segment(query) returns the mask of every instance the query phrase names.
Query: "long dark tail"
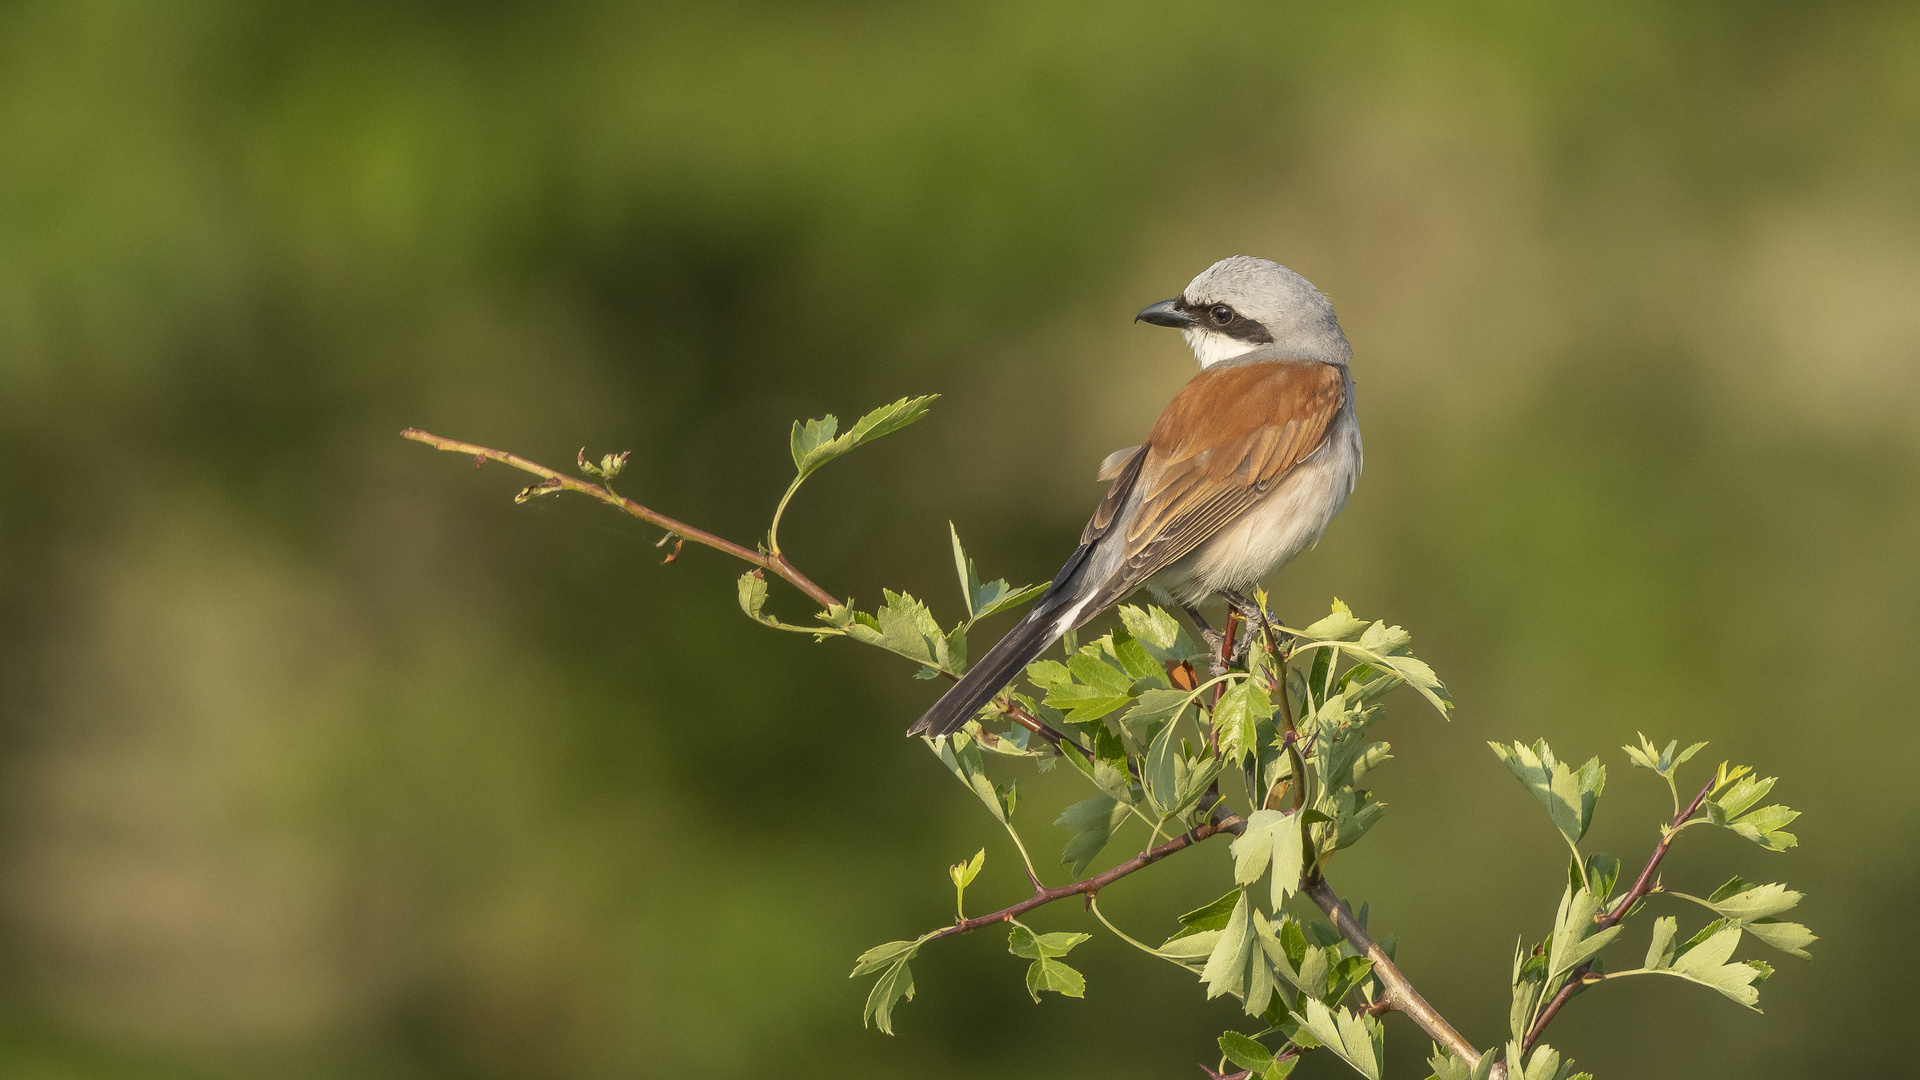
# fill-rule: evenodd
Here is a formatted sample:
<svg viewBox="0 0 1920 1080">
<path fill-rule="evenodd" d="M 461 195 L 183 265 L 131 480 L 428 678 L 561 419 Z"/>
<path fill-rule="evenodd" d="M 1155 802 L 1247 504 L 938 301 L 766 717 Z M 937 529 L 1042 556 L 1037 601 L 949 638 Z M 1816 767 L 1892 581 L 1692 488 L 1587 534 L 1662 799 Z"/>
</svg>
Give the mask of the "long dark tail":
<svg viewBox="0 0 1920 1080">
<path fill-rule="evenodd" d="M 1065 631 L 1065 613 L 1057 607 L 1035 608 L 990 650 L 968 669 L 962 678 L 909 729 L 908 735 L 944 736 L 961 728 L 987 702 L 1052 645 Z"/>
</svg>

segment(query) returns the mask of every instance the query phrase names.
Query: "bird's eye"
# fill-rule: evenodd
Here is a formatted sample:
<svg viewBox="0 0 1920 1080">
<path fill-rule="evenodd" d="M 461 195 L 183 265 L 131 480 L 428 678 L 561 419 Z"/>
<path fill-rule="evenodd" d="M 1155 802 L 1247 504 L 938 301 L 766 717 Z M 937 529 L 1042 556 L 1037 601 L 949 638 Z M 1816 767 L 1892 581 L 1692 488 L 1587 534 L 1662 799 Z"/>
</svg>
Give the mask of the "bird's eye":
<svg viewBox="0 0 1920 1080">
<path fill-rule="evenodd" d="M 1217 325 L 1224 326 L 1232 322 L 1236 314 L 1231 307 L 1223 304 L 1213 306 L 1209 312 L 1210 317 Z"/>
</svg>

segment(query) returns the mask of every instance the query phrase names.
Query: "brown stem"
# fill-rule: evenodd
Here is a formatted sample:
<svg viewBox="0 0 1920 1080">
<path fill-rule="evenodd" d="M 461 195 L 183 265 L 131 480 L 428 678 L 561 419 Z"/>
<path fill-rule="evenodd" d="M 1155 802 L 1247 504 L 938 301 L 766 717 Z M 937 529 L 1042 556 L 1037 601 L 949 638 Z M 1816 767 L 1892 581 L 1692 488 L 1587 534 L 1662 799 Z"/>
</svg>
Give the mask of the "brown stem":
<svg viewBox="0 0 1920 1080">
<path fill-rule="evenodd" d="M 1617 903 L 1595 917 L 1597 928 L 1604 930 L 1616 925 L 1626 917 L 1633 905 L 1650 893 L 1655 886 L 1657 872 L 1677 834 L 1677 829 L 1695 815 L 1715 786 L 1715 780 L 1710 779 L 1688 806 L 1674 817 L 1633 884 Z M 1570 999 L 1584 984 L 1593 967 L 1590 963 L 1576 968 L 1544 1008 L 1528 1031 L 1522 1049 L 1529 1052 L 1542 1036 L 1547 1026 Z"/>
<path fill-rule="evenodd" d="M 928 936 L 929 941 L 969 932 L 998 923 L 1010 921 L 1046 904 L 1077 895 L 1091 898 L 1106 886 L 1172 854 L 1220 833 L 1236 835 L 1244 831 L 1246 820 L 1228 812 L 1214 818 L 1167 842 L 1147 850 L 1104 872 L 1084 880 L 1056 887 L 1037 889 L 1031 897 L 996 912 L 960 921 Z"/>
<path fill-rule="evenodd" d="M 1035 717 L 1022 706 L 1010 699 L 1005 706 L 1006 713 L 1017 723 L 1045 739 L 1060 753 L 1069 747 L 1077 752 L 1085 759 L 1091 761 L 1091 754 L 1070 737 Z"/>
<path fill-rule="evenodd" d="M 1360 924 L 1344 901 L 1336 895 L 1323 877 L 1316 877 L 1303 884 L 1303 892 L 1330 918 L 1341 935 L 1359 952 L 1373 961 L 1373 972 L 1381 979 L 1386 1007 L 1405 1014 L 1433 1039 L 1455 1056 L 1471 1062 L 1479 1061 L 1481 1053 L 1424 999 L 1400 970 Z"/>
<path fill-rule="evenodd" d="M 824 608 L 837 607 L 841 602 L 797 570 L 784 556 L 763 554 L 677 520 L 617 494 L 608 488 L 571 477 L 508 452 L 445 438 L 419 429 L 409 428 L 401 433 L 402 437 L 441 450 L 499 462 L 545 479 L 545 488 L 574 491 L 585 494 L 678 536 L 709 547 L 776 574 L 795 586 Z"/>
</svg>

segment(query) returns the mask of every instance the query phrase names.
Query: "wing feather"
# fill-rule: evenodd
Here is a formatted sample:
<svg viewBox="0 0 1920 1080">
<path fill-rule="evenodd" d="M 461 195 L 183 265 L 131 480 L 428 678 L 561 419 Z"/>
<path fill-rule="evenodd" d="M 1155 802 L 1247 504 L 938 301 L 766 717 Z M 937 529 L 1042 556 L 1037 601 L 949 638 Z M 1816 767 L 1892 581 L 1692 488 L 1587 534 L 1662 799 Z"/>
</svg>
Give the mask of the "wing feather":
<svg viewBox="0 0 1920 1080">
<path fill-rule="evenodd" d="M 1248 510 L 1299 465 L 1320 449 L 1345 401 L 1344 378 L 1337 366 L 1292 360 L 1253 363 L 1206 370 L 1189 382 L 1160 415 L 1146 444 L 1122 464 L 1109 462 L 1117 480 L 1083 533 L 1082 547 L 1103 541 L 1123 544 L 1115 571 L 1095 587 L 1096 599 L 1084 609 L 1095 612 L 1188 554 Z"/>
</svg>

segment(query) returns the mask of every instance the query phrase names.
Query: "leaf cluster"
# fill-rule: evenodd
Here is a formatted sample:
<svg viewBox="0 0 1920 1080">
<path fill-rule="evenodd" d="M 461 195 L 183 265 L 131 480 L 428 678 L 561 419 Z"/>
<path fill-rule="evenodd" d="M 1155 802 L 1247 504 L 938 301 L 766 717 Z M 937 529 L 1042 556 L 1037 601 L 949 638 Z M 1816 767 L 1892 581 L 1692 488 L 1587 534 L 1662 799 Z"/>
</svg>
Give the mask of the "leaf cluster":
<svg viewBox="0 0 1920 1080">
<path fill-rule="evenodd" d="M 1323 1050 L 1371 1080 L 1384 1074 L 1383 984 L 1374 966 L 1392 961 L 1392 938 L 1365 955 L 1328 923 L 1297 918 L 1285 905 L 1339 853 L 1363 840 L 1386 812 L 1366 778 L 1392 758 L 1388 743 L 1371 738 L 1387 692 L 1407 685 L 1445 718 L 1454 705 L 1434 670 L 1411 653 L 1411 635 L 1397 625 L 1361 619 L 1336 599 L 1328 615 L 1299 630 L 1257 619 L 1236 666 L 1206 652 L 1176 617 L 1156 606 L 1122 606 L 1108 632 L 1029 665 L 1023 680 L 986 705 L 961 732 L 926 743 L 1015 843 L 1035 898 L 990 916 L 965 917 L 966 892 L 982 872 L 985 850 L 947 868 L 955 890 L 956 924 L 862 953 L 852 975 L 875 975 L 863 1021 L 891 1034 L 894 1008 L 915 995 L 911 960 L 932 940 L 1000 921 L 1009 925 L 1008 952 L 1028 962 L 1024 982 L 1030 995 L 1085 996 L 1086 980 L 1064 960 L 1088 934 L 1034 930 L 1021 917 L 1049 899 L 1078 894 L 1104 924 L 1094 894 L 1107 876 L 1047 891 L 1017 827 L 1018 783 L 995 781 L 989 759 L 1029 759 L 1042 770 L 1066 759 L 1092 790 L 1054 819 L 1069 834 L 1059 861 L 1079 880 L 1129 828 L 1162 847 L 1109 873 L 1127 874 L 1227 821 L 1237 834 L 1227 851 L 1233 887 L 1215 902 L 1177 917 L 1178 929 L 1154 947 L 1105 924 L 1124 941 L 1195 974 L 1209 998 L 1233 998 L 1259 1029 L 1220 1035 L 1221 1062 L 1263 1080 L 1285 1078 L 1303 1053 Z M 1802 897 L 1784 886 L 1733 879 L 1703 898 L 1665 889 L 1657 871 L 1678 834 L 1697 825 L 1717 826 L 1774 853 L 1793 847 L 1795 810 L 1765 802 L 1776 781 L 1723 762 L 1695 799 L 1684 805 L 1676 775 L 1706 744 L 1658 746 L 1643 735 L 1625 750 L 1629 761 L 1666 781 L 1674 807 L 1645 870 L 1623 890 L 1619 860 L 1582 850 L 1606 788 L 1607 770 L 1595 757 L 1576 767 L 1560 761 L 1545 741 L 1490 744 L 1499 759 L 1541 807 L 1570 850 L 1566 886 L 1546 937 L 1515 947 L 1508 1042 L 1469 1060 L 1437 1046 L 1430 1062 L 1435 1080 L 1485 1080 L 1500 1068 L 1512 1080 L 1582 1080 L 1569 1061 L 1539 1040 L 1540 1031 L 1569 997 L 1606 980 L 1647 973 L 1682 978 L 1754 1008 L 1770 965 L 1734 957 L 1746 935 L 1803 960 L 1814 937 L 1803 925 L 1780 920 Z M 768 583 L 760 567 L 740 577 L 737 599 L 746 615 L 774 629 L 856 641 L 908 660 L 920 679 L 956 678 L 967 669 L 969 633 L 978 621 L 1019 606 L 1045 589 L 985 580 L 949 525 L 961 616 L 948 624 L 916 597 L 887 589 L 871 612 L 847 602 L 818 611 L 809 625 L 790 624 L 767 612 Z M 843 433 L 833 415 L 795 424 L 789 441 L 796 474 L 775 511 L 762 552 L 764 564 L 788 577 L 777 534 L 782 513 L 805 480 L 824 464 L 924 417 L 933 398 L 917 396 L 870 411 Z M 1604 956 L 1647 902 L 1664 895 L 1706 907 L 1713 918 L 1682 942 L 1677 917 L 1657 917 L 1642 966 L 1609 973 Z M 581 453 L 581 471 L 610 481 L 625 463 L 624 455 L 590 463 Z"/>
<path fill-rule="evenodd" d="M 1804 926 L 1775 918 L 1794 907 L 1803 895 L 1778 884 L 1752 886 L 1737 876 L 1703 899 L 1664 888 L 1656 874 L 1679 833 L 1699 825 L 1718 826 L 1776 853 L 1794 845 L 1795 837 L 1780 830 L 1799 815 L 1784 806 L 1757 807 L 1776 781 L 1756 778 L 1749 767 L 1721 764 L 1690 804 L 1683 805 L 1675 773 L 1707 744 L 1679 749 L 1677 740 L 1660 747 L 1641 735 L 1636 746 L 1622 747 L 1630 763 L 1666 780 L 1675 807 L 1672 819 L 1659 825 L 1659 840 L 1644 872 L 1621 894 L 1614 893 L 1620 882 L 1620 861 L 1600 852 L 1583 856 L 1580 847 L 1605 784 L 1605 768 L 1593 758 L 1576 771 L 1556 760 L 1547 743 L 1492 745 L 1497 756 L 1542 806 L 1572 852 L 1565 889 L 1549 936 L 1538 944 L 1517 946 L 1512 969 L 1511 1035 L 1514 1050 L 1531 1047 L 1554 1003 L 1604 981 L 1645 974 L 1668 975 L 1702 985 L 1758 1012 L 1758 985 L 1773 972 L 1765 961 L 1732 959 L 1745 933 L 1796 958 L 1809 959 L 1807 947 L 1816 939 Z M 1682 942 L 1677 918 L 1663 915 L 1653 921 L 1651 940 L 1641 967 L 1609 972 L 1602 954 L 1625 930 L 1624 924 L 1653 897 L 1665 895 L 1691 901 L 1718 916 Z"/>
</svg>

